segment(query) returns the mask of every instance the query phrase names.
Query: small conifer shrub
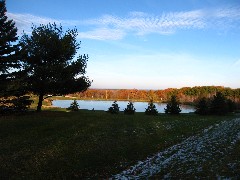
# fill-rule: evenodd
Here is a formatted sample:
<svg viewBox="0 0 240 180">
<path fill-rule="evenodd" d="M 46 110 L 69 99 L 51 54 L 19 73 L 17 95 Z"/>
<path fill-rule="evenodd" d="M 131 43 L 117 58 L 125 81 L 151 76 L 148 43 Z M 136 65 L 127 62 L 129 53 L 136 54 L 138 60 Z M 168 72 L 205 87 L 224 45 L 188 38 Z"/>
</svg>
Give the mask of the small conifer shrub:
<svg viewBox="0 0 240 180">
<path fill-rule="evenodd" d="M 172 97 L 171 95 L 171 99 L 168 103 L 166 107 L 167 108 L 164 108 L 166 114 L 179 114 L 181 112 L 180 105 L 178 101 L 176 96 L 174 94 Z"/>
<path fill-rule="evenodd" d="M 231 113 L 235 111 L 237 108 L 237 106 L 235 102 L 230 99 L 227 100 L 228 108 L 229 112 L 231 112 Z"/>
<path fill-rule="evenodd" d="M 107 112 L 113 114 L 118 114 L 119 112 L 119 107 L 117 103 L 117 101 L 114 101 L 111 107 L 110 106 Z"/>
<path fill-rule="evenodd" d="M 133 115 L 134 114 L 136 109 L 135 110 L 134 106 L 132 102 L 129 102 L 127 106 L 128 107 L 124 109 L 124 114 L 131 115 Z"/>
<path fill-rule="evenodd" d="M 145 111 L 145 114 L 148 115 L 158 115 L 158 112 L 155 105 L 154 104 L 152 100 L 151 100 L 149 104 L 148 105 L 148 106 Z"/>
<path fill-rule="evenodd" d="M 74 111 L 78 111 L 80 107 L 79 106 L 76 100 L 75 100 L 71 103 L 70 107 L 67 108 L 67 110 Z"/>
<path fill-rule="evenodd" d="M 200 98 L 197 102 L 195 106 L 196 111 L 195 112 L 196 114 L 203 115 L 208 115 L 210 113 L 209 100 L 207 98 L 203 97 L 204 98 Z"/>
<path fill-rule="evenodd" d="M 217 92 L 215 96 L 214 95 L 210 105 L 210 113 L 216 115 L 224 115 L 228 113 L 229 112 L 227 100 L 225 96 L 220 92 Z"/>
<path fill-rule="evenodd" d="M 2 114 L 15 113 L 15 112 L 19 113 L 28 111 L 33 100 L 30 100 L 30 96 L 24 95 L 25 96 L 14 97 L 16 96 L 5 98 L 0 98 L 0 114 Z"/>
</svg>

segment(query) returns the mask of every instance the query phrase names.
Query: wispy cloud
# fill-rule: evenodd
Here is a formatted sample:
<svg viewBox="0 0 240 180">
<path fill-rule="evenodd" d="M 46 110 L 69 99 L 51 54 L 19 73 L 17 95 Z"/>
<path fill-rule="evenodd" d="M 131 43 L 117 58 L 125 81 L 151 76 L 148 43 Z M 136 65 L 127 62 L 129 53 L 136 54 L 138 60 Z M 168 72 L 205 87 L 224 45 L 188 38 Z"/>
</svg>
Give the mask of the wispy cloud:
<svg viewBox="0 0 240 180">
<path fill-rule="evenodd" d="M 50 22 L 55 22 L 62 25 L 67 26 L 76 26 L 80 25 L 85 27 L 86 31 L 82 31 L 79 33 L 79 37 L 88 39 L 105 40 L 116 40 L 124 38 L 128 34 L 141 35 L 141 36 L 153 33 L 155 33 L 163 35 L 176 33 L 178 30 L 185 29 L 196 29 L 200 30 L 202 29 L 213 28 L 217 30 L 222 29 L 226 29 L 235 27 L 239 28 L 240 16 L 240 6 L 238 7 L 230 7 L 211 9 L 200 9 L 191 11 L 169 12 L 164 12 L 158 15 L 149 14 L 144 12 L 136 12 L 138 11 L 131 12 L 124 17 L 109 15 L 109 14 L 101 16 L 102 17 L 92 19 L 88 19 L 84 21 L 72 20 L 62 20 L 40 17 L 28 14 L 20 14 L 8 13 L 9 18 L 14 19 L 18 28 L 21 33 L 23 29 L 26 31 L 30 30 L 32 23 L 37 25 L 40 24 L 46 24 Z"/>
<path fill-rule="evenodd" d="M 55 22 L 57 23 L 61 23 L 58 20 L 49 18 L 36 16 L 29 14 L 23 14 L 7 13 L 7 15 L 9 18 L 14 20 L 18 29 L 19 34 L 20 33 L 24 32 L 23 31 L 27 33 L 31 31 L 31 28 L 32 24 L 38 25 L 41 24 L 46 24 Z"/>
<path fill-rule="evenodd" d="M 229 7 L 227 8 L 219 8 L 215 10 L 214 9 L 212 15 L 217 17 L 215 18 L 226 18 L 235 19 L 235 18 L 239 19 L 240 17 L 240 7 Z M 209 14 L 211 14 L 210 11 Z"/>
<path fill-rule="evenodd" d="M 80 39 L 85 38 L 89 39 L 102 40 L 116 40 L 121 39 L 125 36 L 125 32 L 119 29 L 100 28 L 98 29 L 96 29 L 92 31 L 82 32 L 79 33 L 78 36 Z"/>
<path fill-rule="evenodd" d="M 52 23 L 60 24 L 68 26 L 75 26 L 79 24 L 81 22 L 74 20 L 62 20 L 45 17 L 36 16 L 31 14 L 23 14 L 11 13 L 7 13 L 7 15 L 9 18 L 14 20 L 18 29 L 18 33 L 22 33 L 23 31 L 26 33 L 32 32 L 31 31 L 31 29 L 32 25 L 36 25 Z"/>
<path fill-rule="evenodd" d="M 136 12 L 130 13 L 129 17 L 123 18 L 109 15 L 105 15 L 97 19 L 93 19 L 86 22 L 90 25 L 102 26 L 109 27 L 113 27 L 118 29 L 122 29 L 126 31 L 132 31 L 139 35 L 144 35 L 149 33 L 153 33 L 166 34 L 173 33 L 176 29 L 181 28 L 202 28 L 206 25 L 202 18 L 203 17 L 203 13 L 200 9 L 196 11 L 183 12 L 165 13 L 161 14 L 163 15 L 157 16 L 151 15 L 144 13 L 140 12 Z"/>
<path fill-rule="evenodd" d="M 155 15 L 149 14 L 142 12 L 132 12 L 126 17 L 120 17 L 109 15 L 105 15 L 99 18 L 93 19 L 86 21 L 87 24 L 99 27 L 103 27 L 107 28 L 112 27 L 123 30 L 127 32 L 132 32 L 138 35 L 144 35 L 152 33 L 157 33 L 162 35 L 175 33 L 177 30 L 184 29 L 205 29 L 210 28 L 221 29 L 225 29 L 229 27 L 237 26 L 240 19 L 240 7 L 226 7 L 228 8 L 210 9 L 202 9 L 190 11 L 174 12 L 163 13 L 159 15 Z"/>
</svg>

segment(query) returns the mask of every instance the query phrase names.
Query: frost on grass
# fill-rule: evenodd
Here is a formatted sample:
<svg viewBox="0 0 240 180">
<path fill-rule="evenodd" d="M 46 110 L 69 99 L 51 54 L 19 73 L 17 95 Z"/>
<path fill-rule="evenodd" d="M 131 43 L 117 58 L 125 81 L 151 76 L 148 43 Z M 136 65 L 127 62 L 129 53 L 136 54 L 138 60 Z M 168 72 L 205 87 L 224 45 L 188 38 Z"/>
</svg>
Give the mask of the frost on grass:
<svg viewBox="0 0 240 180">
<path fill-rule="evenodd" d="M 204 177 L 208 178 L 212 177 L 221 178 L 226 178 L 230 175 L 226 175 L 226 171 L 231 171 L 230 178 L 240 178 L 239 171 L 239 165 L 240 161 L 238 158 L 237 162 L 225 162 L 227 156 L 231 156 L 232 150 L 234 149 L 235 145 L 240 139 L 240 118 L 237 118 L 230 121 L 226 121 L 216 124 L 205 129 L 199 134 L 195 136 L 190 137 L 179 144 L 177 144 L 153 156 L 148 158 L 144 161 L 140 161 L 135 165 L 128 169 L 112 177 L 112 179 L 143 179 L 154 176 L 165 179 L 178 178 L 187 178 L 185 177 L 194 178 Z M 227 170 L 222 169 L 224 168 L 218 168 L 220 167 L 226 167 Z"/>
</svg>

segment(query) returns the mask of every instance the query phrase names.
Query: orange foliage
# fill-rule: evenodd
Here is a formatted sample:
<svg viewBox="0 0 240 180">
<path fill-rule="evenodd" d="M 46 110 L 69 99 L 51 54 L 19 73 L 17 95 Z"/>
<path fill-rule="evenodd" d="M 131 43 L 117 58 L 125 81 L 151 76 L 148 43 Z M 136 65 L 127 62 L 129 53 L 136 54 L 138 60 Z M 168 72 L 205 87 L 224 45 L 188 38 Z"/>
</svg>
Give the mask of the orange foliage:
<svg viewBox="0 0 240 180">
<path fill-rule="evenodd" d="M 221 92 L 227 97 L 235 101 L 236 102 L 240 102 L 240 89 L 235 89 L 227 88 L 220 86 L 197 86 L 193 87 L 185 87 L 178 89 L 174 88 L 170 88 L 162 90 L 149 90 L 127 89 L 89 89 L 84 92 L 77 93 L 68 95 L 73 96 L 83 99 L 106 100 L 115 100 L 144 101 L 148 101 L 148 102 L 152 100 L 156 102 L 165 102 L 169 100 L 169 99 L 172 95 L 176 95 L 179 99 L 180 101 L 184 103 L 189 102 L 193 102 L 199 98 L 200 97 L 207 97 L 209 98 L 216 94 L 216 92 Z"/>
</svg>

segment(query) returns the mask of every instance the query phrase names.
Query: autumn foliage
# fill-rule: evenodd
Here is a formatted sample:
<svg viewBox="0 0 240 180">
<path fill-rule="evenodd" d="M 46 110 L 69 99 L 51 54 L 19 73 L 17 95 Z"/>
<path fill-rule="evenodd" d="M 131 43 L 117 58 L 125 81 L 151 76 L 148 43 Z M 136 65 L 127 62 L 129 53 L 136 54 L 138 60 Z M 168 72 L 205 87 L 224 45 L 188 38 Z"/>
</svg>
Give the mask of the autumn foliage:
<svg viewBox="0 0 240 180">
<path fill-rule="evenodd" d="M 82 99 L 105 100 L 117 100 L 138 101 L 142 101 L 149 102 L 153 99 L 153 102 L 167 102 L 174 95 L 176 95 L 178 99 L 181 104 L 191 104 L 196 103 L 199 99 L 203 97 L 208 98 L 213 98 L 217 92 L 221 92 L 226 98 L 238 104 L 238 108 L 240 108 L 239 103 L 240 105 L 240 88 L 236 89 L 233 89 L 220 86 L 198 86 L 194 87 L 185 87 L 178 89 L 174 88 L 170 88 L 162 90 L 149 90 L 127 89 L 89 89 L 86 91 L 68 95 Z"/>
</svg>

